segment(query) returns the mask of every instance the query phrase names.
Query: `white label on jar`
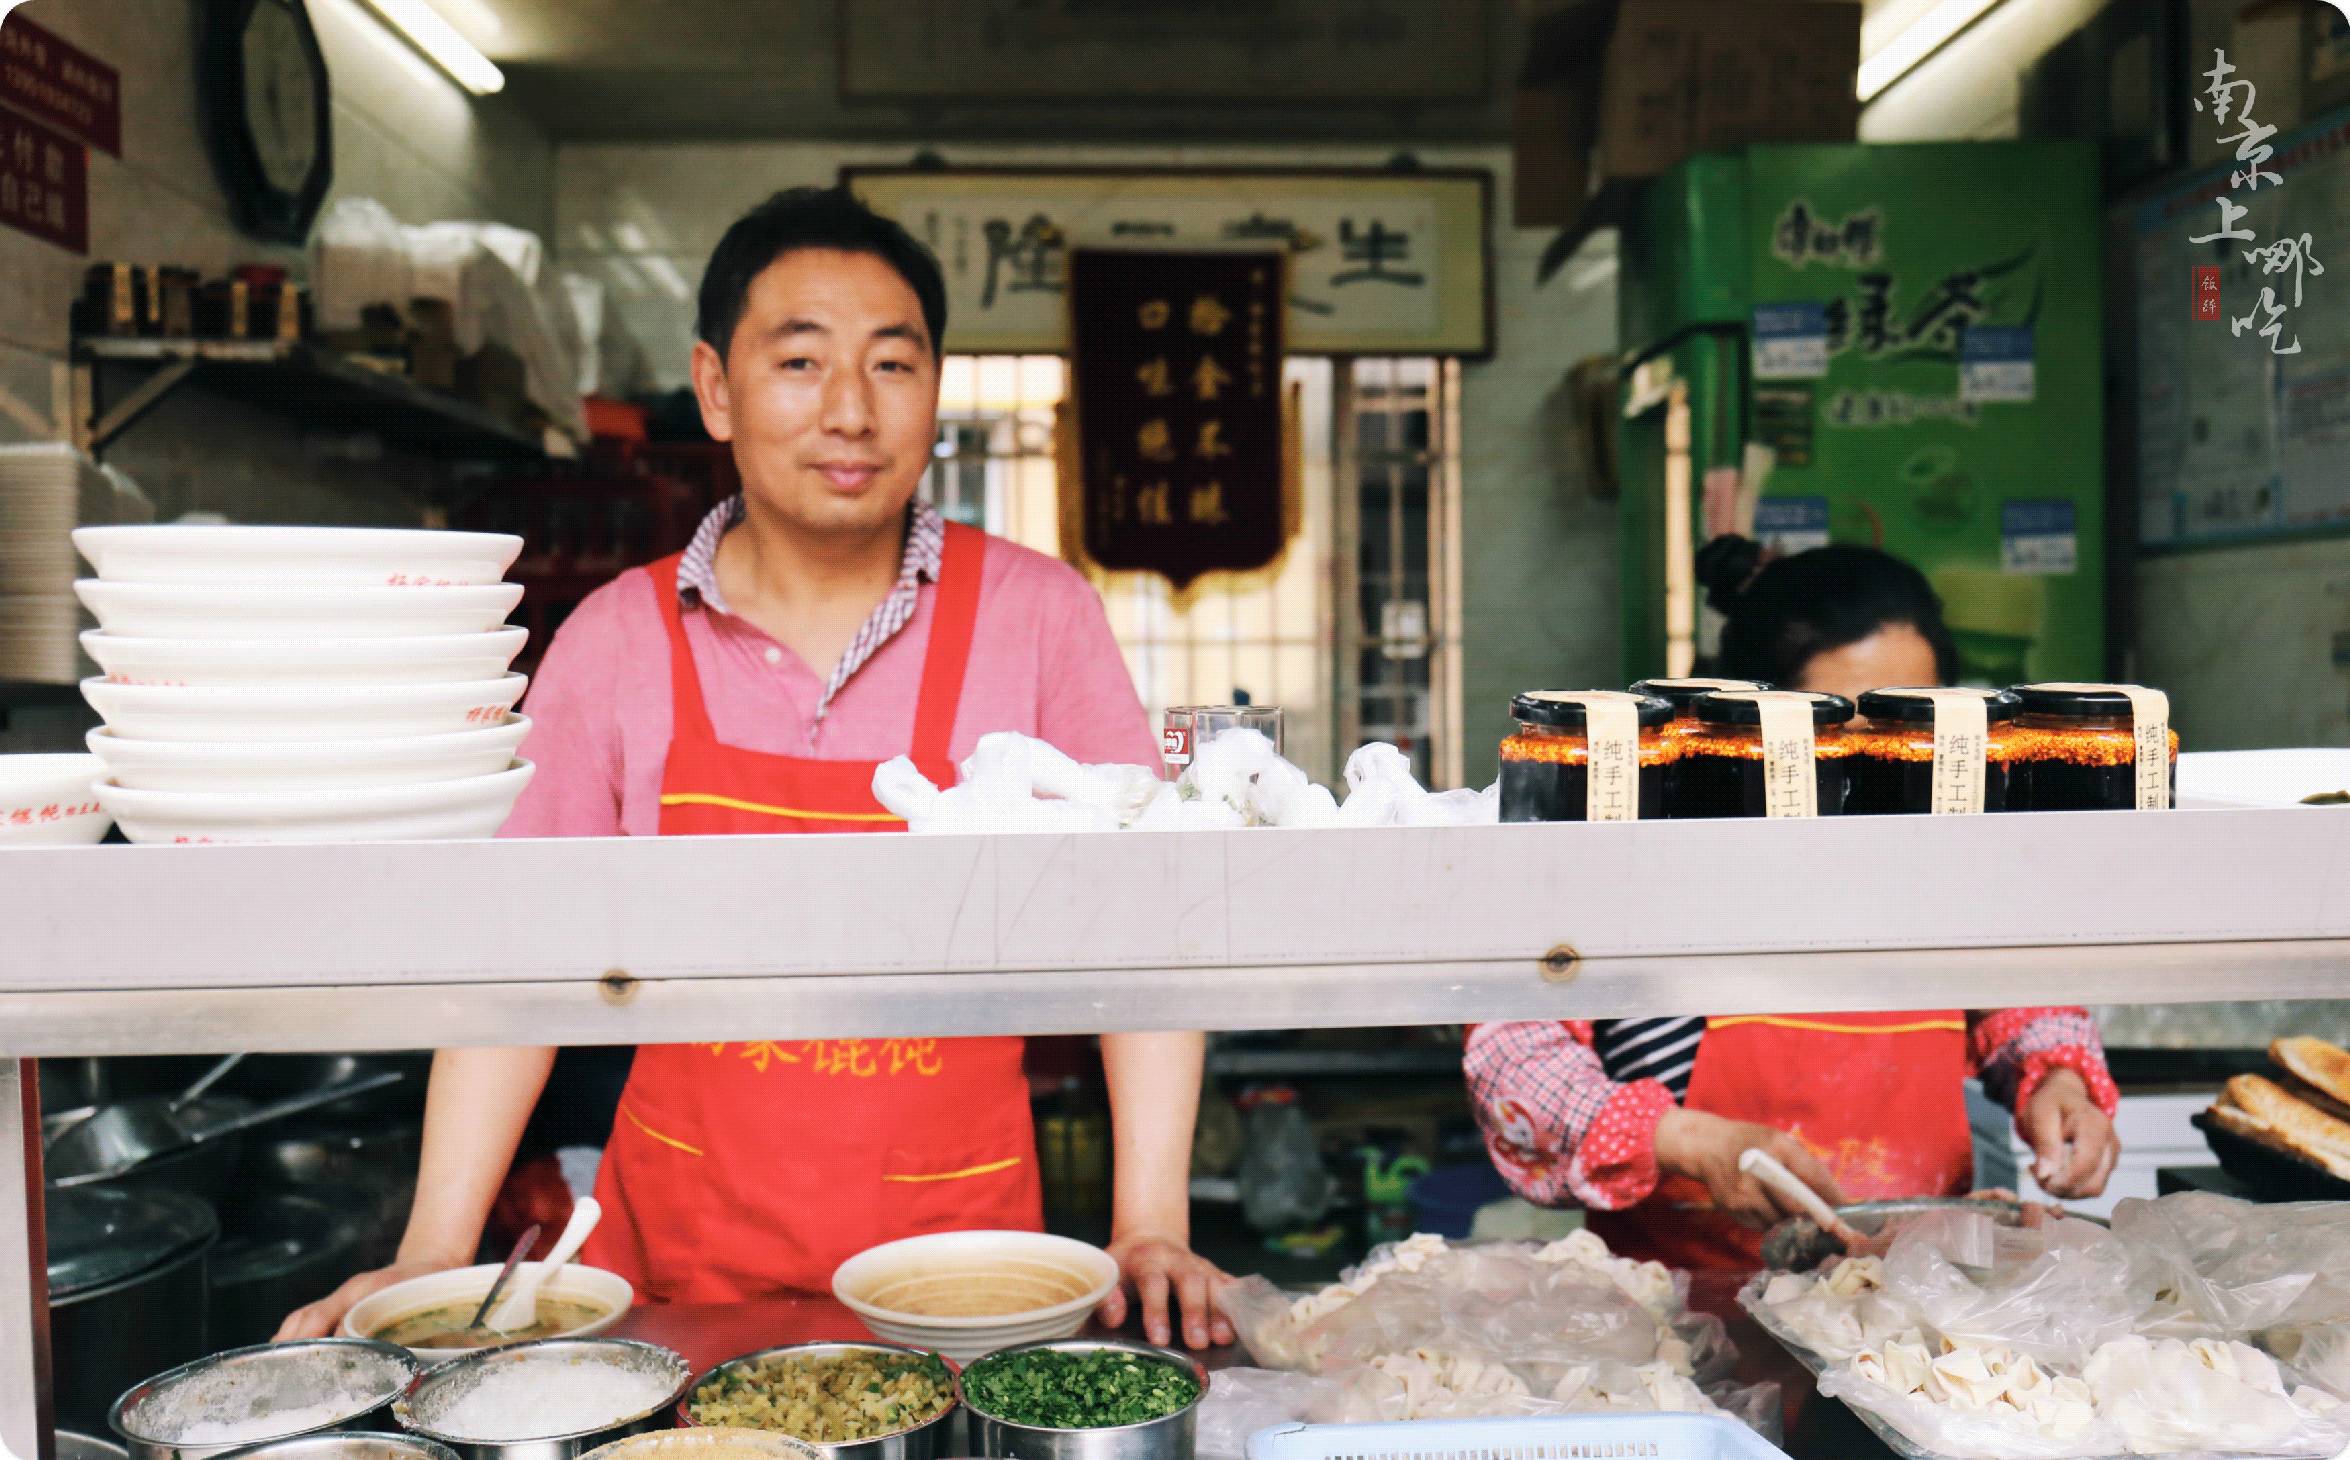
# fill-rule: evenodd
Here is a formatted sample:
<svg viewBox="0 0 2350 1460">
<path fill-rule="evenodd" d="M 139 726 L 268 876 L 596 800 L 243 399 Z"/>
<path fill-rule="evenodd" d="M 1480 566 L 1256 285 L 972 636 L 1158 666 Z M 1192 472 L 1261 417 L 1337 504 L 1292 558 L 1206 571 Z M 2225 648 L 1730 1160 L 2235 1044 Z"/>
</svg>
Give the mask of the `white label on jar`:
<svg viewBox="0 0 2350 1460">
<path fill-rule="evenodd" d="M 1162 759 L 1168 765 L 1187 765 L 1191 763 L 1190 744 L 1190 731 L 1187 727 L 1169 726 L 1162 730 Z"/>
<path fill-rule="evenodd" d="M 1639 734 L 1637 701 L 1629 695 L 1593 696 L 1585 700 L 1587 759 L 1586 820 L 1594 822 L 1619 822 L 1639 819 Z"/>
<path fill-rule="evenodd" d="M 1928 695 L 1934 705 L 1931 813 L 1935 815 L 1981 814 L 1984 809 L 1988 732 L 1986 699 L 1977 693 L 1961 690 L 1935 690 Z"/>
<path fill-rule="evenodd" d="M 2135 750 L 2135 808 L 2139 810 L 2170 810 L 2168 698 L 2163 691 L 2134 686 L 2119 686 L 2122 693 L 2129 699 L 2132 709 Z"/>
<path fill-rule="evenodd" d="M 2105 692 L 2123 696 L 2131 706 L 2134 749 L 2134 810 L 2170 810 L 2170 755 L 2167 693 L 2135 685 L 2058 682 L 2031 687 L 2075 693 Z"/>
<path fill-rule="evenodd" d="M 1758 704 L 1763 761 L 1765 815 L 1770 818 L 1812 818 L 1818 816 L 1818 780 L 1812 698 L 1789 692 L 1763 692 L 1744 696 Z"/>
</svg>

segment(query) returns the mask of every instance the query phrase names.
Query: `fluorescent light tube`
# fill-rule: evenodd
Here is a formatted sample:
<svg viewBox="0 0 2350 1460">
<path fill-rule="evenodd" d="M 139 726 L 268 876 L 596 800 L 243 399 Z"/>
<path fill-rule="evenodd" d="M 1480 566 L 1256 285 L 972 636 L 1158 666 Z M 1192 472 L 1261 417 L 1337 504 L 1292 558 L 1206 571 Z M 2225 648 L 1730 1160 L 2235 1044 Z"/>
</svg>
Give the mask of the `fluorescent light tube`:
<svg viewBox="0 0 2350 1460">
<path fill-rule="evenodd" d="M 502 71 L 449 24 L 426 0 L 366 0 L 367 5 L 387 24 L 467 90 L 477 95 L 496 93 L 505 85 Z"/>
<path fill-rule="evenodd" d="M 1857 99 L 1866 103 L 1897 81 L 1961 31 L 2000 4 L 2002 0 L 1940 0 L 1861 60 L 1857 75 Z"/>
</svg>

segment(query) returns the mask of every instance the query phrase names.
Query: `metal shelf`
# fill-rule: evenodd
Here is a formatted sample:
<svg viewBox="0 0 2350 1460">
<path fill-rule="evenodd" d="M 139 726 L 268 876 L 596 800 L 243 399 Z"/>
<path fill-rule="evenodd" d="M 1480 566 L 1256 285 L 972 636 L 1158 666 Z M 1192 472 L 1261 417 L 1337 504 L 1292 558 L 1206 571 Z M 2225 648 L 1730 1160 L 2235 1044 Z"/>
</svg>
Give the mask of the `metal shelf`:
<svg viewBox="0 0 2350 1460">
<path fill-rule="evenodd" d="M 635 1043 L 790 1034 L 831 1037 L 1202 1028 L 1362 1027 L 1506 1018 L 2338 996 L 2350 992 L 2350 819 L 2319 809 L 2130 814 L 1059 836 L 638 838 L 314 846 L 110 847 L 0 850 L 0 1056 L 363 1048 L 538 1041 Z"/>
<path fill-rule="evenodd" d="M 391 1049 L 460 1044 L 589 1043 L 1403 1025 L 1507 1019 L 2350 996 L 2350 813 L 2295 810 L 1074 836 L 661 838 L 307 846 L 105 847 L 0 850 L 0 1439 L 25 1454 L 45 1328 L 30 1182 L 38 1180 L 23 1057 L 47 1055 Z"/>
<path fill-rule="evenodd" d="M 74 360 L 85 379 L 80 397 L 87 414 L 77 425 L 78 443 L 95 456 L 183 383 L 297 419 L 305 428 L 374 434 L 395 448 L 465 459 L 524 460 L 544 457 L 542 439 L 473 404 L 419 385 L 405 376 L 367 367 L 340 353 L 299 343 L 87 337 L 75 341 Z M 102 404 L 100 366 L 145 367 L 151 373 L 111 405 Z"/>
</svg>

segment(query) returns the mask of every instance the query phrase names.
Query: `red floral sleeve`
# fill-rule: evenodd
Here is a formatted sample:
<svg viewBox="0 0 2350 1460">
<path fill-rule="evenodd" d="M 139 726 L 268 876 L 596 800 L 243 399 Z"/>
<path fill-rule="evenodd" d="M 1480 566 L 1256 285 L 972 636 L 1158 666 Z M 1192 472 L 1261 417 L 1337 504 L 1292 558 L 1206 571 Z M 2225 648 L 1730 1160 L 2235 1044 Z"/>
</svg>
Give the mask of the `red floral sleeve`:
<svg viewBox="0 0 2350 1460">
<path fill-rule="evenodd" d="M 1660 1176 L 1655 1155 L 1655 1126 L 1675 1102 L 1665 1086 L 1653 1080 L 1620 1083 L 1610 1080 L 1592 1044 L 1591 1024 L 1582 1020 L 1483 1024 L 1471 1028 L 1463 1061 L 1472 1103 L 1491 1158 L 1513 1191 L 1537 1204 L 1615 1210 L 1635 1205 L 1653 1191 Z"/>
<path fill-rule="evenodd" d="M 2095 1020 L 2080 1007 L 2036 1007 L 1977 1012 L 1970 1016 L 1970 1059 L 1989 1094 L 2012 1110 L 2020 1111 L 2047 1076 L 2059 1069 L 2071 1069 L 2081 1077 L 2093 1102 L 2111 1119 L 2118 1107 L 2118 1092 L 2107 1066 Z"/>
</svg>

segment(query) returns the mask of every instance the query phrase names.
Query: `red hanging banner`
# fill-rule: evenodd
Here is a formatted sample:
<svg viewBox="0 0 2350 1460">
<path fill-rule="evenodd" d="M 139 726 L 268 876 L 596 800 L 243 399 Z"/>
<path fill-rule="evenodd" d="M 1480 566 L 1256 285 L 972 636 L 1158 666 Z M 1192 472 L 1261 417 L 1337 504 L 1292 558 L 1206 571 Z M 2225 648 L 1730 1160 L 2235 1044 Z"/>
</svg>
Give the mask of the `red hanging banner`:
<svg viewBox="0 0 2350 1460">
<path fill-rule="evenodd" d="M 88 251 L 88 151 L 82 144 L 27 118 L 0 109 L 0 223 L 80 254 Z"/>
<path fill-rule="evenodd" d="M 1290 530 L 1281 383 L 1284 258 L 1280 253 L 1081 250 L 1072 254 L 1068 271 L 1077 441 L 1075 512 L 1086 558 L 1104 569 L 1162 573 L 1181 591 L 1209 572 L 1259 570 L 1279 559 Z"/>
<path fill-rule="evenodd" d="M 114 156 L 121 156 L 121 104 L 119 71 L 24 17 L 21 6 L 0 23 L 0 103 L 57 127 Z"/>
</svg>

